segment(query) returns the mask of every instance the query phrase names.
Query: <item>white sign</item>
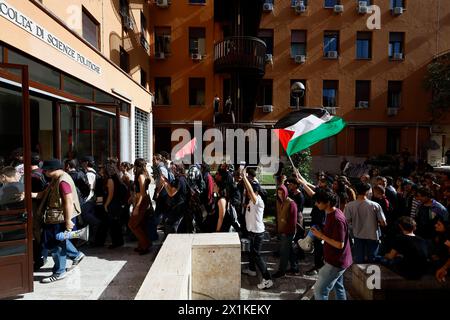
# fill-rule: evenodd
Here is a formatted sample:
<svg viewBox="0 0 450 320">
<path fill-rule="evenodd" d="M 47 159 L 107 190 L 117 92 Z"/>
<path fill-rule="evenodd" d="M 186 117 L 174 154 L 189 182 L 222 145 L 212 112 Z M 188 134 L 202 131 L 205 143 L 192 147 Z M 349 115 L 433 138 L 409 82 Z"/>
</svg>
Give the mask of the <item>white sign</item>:
<svg viewBox="0 0 450 320">
<path fill-rule="evenodd" d="M 70 46 L 62 41 L 42 27 L 37 24 L 3 0 L 0 0 L 0 16 L 1 16 L 25 30 L 40 40 L 45 42 L 54 48 L 77 62 L 85 67 L 98 74 L 101 74 L 101 68 L 97 65 L 78 52 Z"/>
</svg>

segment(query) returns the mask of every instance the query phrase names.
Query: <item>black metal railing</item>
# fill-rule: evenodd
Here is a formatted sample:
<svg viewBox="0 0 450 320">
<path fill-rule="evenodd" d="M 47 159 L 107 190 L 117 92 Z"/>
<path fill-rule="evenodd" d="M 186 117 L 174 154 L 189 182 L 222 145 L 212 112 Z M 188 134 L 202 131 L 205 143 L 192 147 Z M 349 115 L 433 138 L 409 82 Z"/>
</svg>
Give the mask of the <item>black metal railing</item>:
<svg viewBox="0 0 450 320">
<path fill-rule="evenodd" d="M 215 44 L 214 65 L 214 69 L 216 73 L 220 73 L 237 71 L 241 72 L 254 73 L 260 75 L 264 75 L 265 71 L 265 62 L 266 44 L 258 38 L 246 36 L 234 36 L 225 39 L 220 42 Z"/>
</svg>

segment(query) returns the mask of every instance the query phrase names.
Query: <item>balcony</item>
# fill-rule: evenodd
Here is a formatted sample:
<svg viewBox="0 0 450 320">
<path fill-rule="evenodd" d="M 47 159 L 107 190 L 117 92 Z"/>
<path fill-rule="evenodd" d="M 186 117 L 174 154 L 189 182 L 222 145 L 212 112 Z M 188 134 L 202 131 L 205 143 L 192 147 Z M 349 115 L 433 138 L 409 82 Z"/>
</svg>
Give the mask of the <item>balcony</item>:
<svg viewBox="0 0 450 320">
<path fill-rule="evenodd" d="M 214 69 L 216 73 L 223 73 L 236 72 L 249 74 L 263 76 L 265 72 L 266 58 L 265 60 L 266 47 L 265 43 L 258 38 L 245 36 L 236 36 L 227 38 L 220 42 L 215 44 Z"/>
</svg>

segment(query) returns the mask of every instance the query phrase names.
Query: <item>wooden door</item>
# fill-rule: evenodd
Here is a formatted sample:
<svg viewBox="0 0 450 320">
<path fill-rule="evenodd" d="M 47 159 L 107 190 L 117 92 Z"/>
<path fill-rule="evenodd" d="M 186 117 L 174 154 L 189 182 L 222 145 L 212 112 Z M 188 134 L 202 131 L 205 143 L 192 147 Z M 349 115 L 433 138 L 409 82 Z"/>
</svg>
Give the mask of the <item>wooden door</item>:
<svg viewBox="0 0 450 320">
<path fill-rule="evenodd" d="M 31 207 L 31 174 L 30 111 L 29 96 L 28 67 L 23 65 L 0 64 L 0 70 L 14 75 L 13 89 L 6 89 L 0 102 L 2 110 L 2 124 L 7 123 L 11 129 L 0 131 L 3 136 L 0 140 L 5 142 L 1 150 L 4 154 L 0 155 L 6 159 L 4 164 L 16 168 L 18 173 L 15 182 L 2 180 L 2 189 L 0 193 L 0 298 L 10 297 L 33 291 L 33 255 L 32 244 L 33 236 L 32 229 L 33 223 Z M 13 154 L 18 155 L 14 160 Z M 13 146 L 17 148 L 12 151 Z"/>
</svg>

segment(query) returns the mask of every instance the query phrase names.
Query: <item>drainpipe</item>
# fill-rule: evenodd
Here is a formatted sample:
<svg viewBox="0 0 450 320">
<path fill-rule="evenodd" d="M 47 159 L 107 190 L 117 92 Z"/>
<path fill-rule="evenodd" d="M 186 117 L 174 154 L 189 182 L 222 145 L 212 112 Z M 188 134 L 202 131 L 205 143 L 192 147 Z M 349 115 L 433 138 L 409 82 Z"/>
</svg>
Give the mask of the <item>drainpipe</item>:
<svg viewBox="0 0 450 320">
<path fill-rule="evenodd" d="M 439 44 L 440 22 L 440 16 L 441 0 L 436 0 L 438 1 L 437 6 L 437 24 L 436 41 L 436 50 L 435 57 L 437 57 L 439 53 Z"/>
<path fill-rule="evenodd" d="M 129 138 L 130 140 L 130 147 L 129 145 L 130 151 L 130 157 L 131 163 L 135 163 L 134 162 L 136 158 L 135 149 L 135 106 L 132 104 L 131 104 L 130 109 L 130 122 L 129 126 L 130 134 Z"/>
<path fill-rule="evenodd" d="M 149 136 L 149 163 L 152 163 L 153 155 L 153 118 L 153 114 L 152 109 L 151 112 L 149 114 L 149 121 L 148 125 L 149 131 L 148 138 Z M 153 109 L 153 104 L 152 107 Z"/>
</svg>

